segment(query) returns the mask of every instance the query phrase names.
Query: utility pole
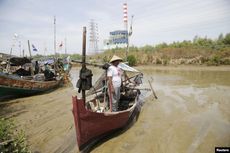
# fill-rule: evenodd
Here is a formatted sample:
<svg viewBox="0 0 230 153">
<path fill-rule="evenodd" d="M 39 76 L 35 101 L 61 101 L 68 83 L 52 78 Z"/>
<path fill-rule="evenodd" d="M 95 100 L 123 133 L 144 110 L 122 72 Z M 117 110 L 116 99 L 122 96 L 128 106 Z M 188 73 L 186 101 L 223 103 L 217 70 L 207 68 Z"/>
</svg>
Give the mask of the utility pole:
<svg viewBox="0 0 230 153">
<path fill-rule="evenodd" d="M 96 24 L 92 18 L 90 21 L 90 29 L 89 27 L 90 31 L 89 40 L 90 41 L 89 45 L 90 51 L 91 53 L 96 54 L 98 53 L 98 40 L 99 42 L 98 33 L 98 27 L 97 22 Z"/>
<path fill-rule="evenodd" d="M 127 49 L 126 60 L 127 62 L 127 58 L 129 51 L 129 49 L 130 37 L 131 36 L 133 31 L 132 29 L 133 17 L 135 16 L 132 15 L 130 26 L 129 32 L 127 29 L 128 36 L 127 37 Z"/>
<path fill-rule="evenodd" d="M 44 42 L 44 54 L 42 55 L 46 56 L 47 49 L 46 42 Z"/>
<path fill-rule="evenodd" d="M 10 49 L 10 58 L 12 56 L 13 46 L 13 44 Z"/>
<path fill-rule="evenodd" d="M 54 55 L 55 53 L 54 58 L 54 66 L 55 72 L 59 71 L 56 69 L 58 69 L 57 65 L 57 61 L 56 48 L 56 16 L 54 16 Z"/>
<path fill-rule="evenodd" d="M 56 16 L 54 16 L 54 49 L 55 59 L 56 57 Z"/>
<path fill-rule="evenodd" d="M 65 55 L 67 55 L 67 39 L 65 37 Z"/>
<path fill-rule="evenodd" d="M 31 61 L 32 59 L 32 57 L 30 45 L 30 41 L 28 39 L 28 48 L 30 56 Z M 31 74 L 34 75 L 33 66 L 31 62 Z"/>
<path fill-rule="evenodd" d="M 21 58 L 22 54 L 21 51 L 22 53 L 21 48 L 21 41 L 19 41 L 19 46 L 20 56 Z"/>
<path fill-rule="evenodd" d="M 32 57 L 30 45 L 30 41 L 28 39 L 28 47 L 30 59 L 32 59 Z"/>
</svg>

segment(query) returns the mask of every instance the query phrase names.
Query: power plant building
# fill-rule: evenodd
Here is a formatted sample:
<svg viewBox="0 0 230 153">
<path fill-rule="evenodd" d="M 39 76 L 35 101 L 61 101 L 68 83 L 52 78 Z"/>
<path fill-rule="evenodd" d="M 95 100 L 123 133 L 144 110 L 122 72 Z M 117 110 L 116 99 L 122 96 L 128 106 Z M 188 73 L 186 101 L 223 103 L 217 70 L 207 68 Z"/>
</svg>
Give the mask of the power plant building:
<svg viewBox="0 0 230 153">
<path fill-rule="evenodd" d="M 127 47 L 128 41 L 128 34 L 127 30 L 118 30 L 110 32 L 110 34 L 109 39 L 105 40 L 104 41 L 104 49 L 122 48 Z"/>
</svg>

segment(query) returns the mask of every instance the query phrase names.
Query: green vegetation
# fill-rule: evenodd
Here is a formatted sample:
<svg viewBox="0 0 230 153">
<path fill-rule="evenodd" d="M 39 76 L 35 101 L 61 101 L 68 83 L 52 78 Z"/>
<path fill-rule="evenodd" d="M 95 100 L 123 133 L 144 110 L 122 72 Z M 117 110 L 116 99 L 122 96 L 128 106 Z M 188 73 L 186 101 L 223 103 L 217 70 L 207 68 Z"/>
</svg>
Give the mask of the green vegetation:
<svg viewBox="0 0 230 153">
<path fill-rule="evenodd" d="M 135 56 L 133 55 L 129 55 L 127 58 L 127 60 L 130 66 L 135 66 L 137 61 L 136 60 Z"/>
<path fill-rule="evenodd" d="M 205 37 L 201 37 L 195 36 L 193 40 L 189 41 L 185 40 L 181 42 L 166 43 L 162 43 L 155 45 L 146 45 L 141 47 L 131 46 L 129 49 L 129 55 L 127 59 L 130 65 L 138 65 L 153 64 L 170 65 L 191 64 L 195 65 L 195 64 L 199 65 L 203 64 L 204 65 L 230 65 L 230 33 L 226 34 L 227 35 L 220 34 L 217 39 L 212 39 Z M 111 49 L 104 52 L 100 54 L 95 55 L 87 56 L 87 61 L 94 63 L 103 63 L 107 62 L 111 59 L 114 54 L 124 58 L 125 54 L 126 48 L 117 48 L 115 49 Z M 76 60 L 81 60 L 81 55 L 77 54 L 69 54 L 70 58 Z M 40 55 L 37 55 L 32 58 L 37 59 L 43 59 L 44 57 Z M 62 58 L 68 56 L 63 54 L 59 54 L 56 56 Z M 47 57 L 54 57 L 51 55 Z"/>
<path fill-rule="evenodd" d="M 27 147 L 25 140 L 25 135 L 23 131 L 18 132 L 18 131 L 15 130 L 15 126 L 12 120 L 10 120 L 0 119 L 0 152 L 3 153 L 28 153 L 30 152 Z"/>
<path fill-rule="evenodd" d="M 206 37 L 202 38 L 197 36 L 194 37 L 193 41 L 187 41 L 185 40 L 181 42 L 175 42 L 167 44 L 168 43 L 162 43 L 154 46 L 152 45 L 147 45 L 142 47 L 138 47 L 132 46 L 129 50 L 129 60 L 136 60 L 134 65 L 139 64 L 158 64 L 167 65 L 169 64 L 174 65 L 185 64 L 189 64 L 220 65 L 230 65 L 230 33 L 226 34 L 227 35 L 220 34 L 217 39 L 210 39 Z M 107 61 L 107 63 L 114 53 L 115 54 L 121 57 L 125 57 L 125 48 L 117 48 L 115 49 L 108 50 L 94 58 L 97 59 L 103 59 L 103 62 Z"/>
<path fill-rule="evenodd" d="M 56 57 L 59 58 L 64 58 L 68 56 L 70 56 L 71 59 L 76 60 L 80 60 L 81 59 L 81 55 L 77 54 L 57 54 Z M 38 54 L 32 57 L 34 58 L 32 59 L 39 60 L 50 58 L 53 58 L 55 56 L 53 55 L 49 55 L 45 56 Z"/>
</svg>

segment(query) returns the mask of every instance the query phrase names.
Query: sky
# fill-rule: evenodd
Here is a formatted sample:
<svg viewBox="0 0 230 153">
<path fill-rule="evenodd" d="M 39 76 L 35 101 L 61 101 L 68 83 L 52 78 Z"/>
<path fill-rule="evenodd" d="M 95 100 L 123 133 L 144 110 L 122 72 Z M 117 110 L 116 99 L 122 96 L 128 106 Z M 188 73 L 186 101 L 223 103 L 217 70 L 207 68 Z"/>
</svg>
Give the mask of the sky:
<svg viewBox="0 0 230 153">
<path fill-rule="evenodd" d="M 123 3 L 127 1 L 128 7 L 129 24 L 133 14 L 133 33 L 130 39 L 130 44 L 135 46 L 154 45 L 164 42 L 169 43 L 175 41 L 191 40 L 197 35 L 203 37 L 207 36 L 214 39 L 218 37 L 220 33 L 226 34 L 230 32 L 230 0 L 0 0 L 0 52 L 9 53 L 11 48 L 14 55 L 20 55 L 19 40 L 21 43 L 21 50 L 25 50 L 26 55 L 28 50 L 27 40 L 37 48 L 39 52 L 32 52 L 32 54 L 41 54 L 46 55 L 54 53 L 54 16 L 56 16 L 56 29 L 57 53 L 64 53 L 65 47 L 60 48 L 58 47 L 61 42 L 64 43 L 66 38 L 67 53 L 81 53 L 82 47 L 82 35 L 83 27 L 87 26 L 87 36 L 90 36 L 89 23 L 92 18 L 98 25 L 99 48 L 103 49 L 103 41 L 109 37 L 109 32 L 111 31 L 124 29 L 123 16 Z M 88 38 L 87 40 L 87 48 L 89 44 Z M 14 38 L 16 33 L 17 39 Z"/>
</svg>

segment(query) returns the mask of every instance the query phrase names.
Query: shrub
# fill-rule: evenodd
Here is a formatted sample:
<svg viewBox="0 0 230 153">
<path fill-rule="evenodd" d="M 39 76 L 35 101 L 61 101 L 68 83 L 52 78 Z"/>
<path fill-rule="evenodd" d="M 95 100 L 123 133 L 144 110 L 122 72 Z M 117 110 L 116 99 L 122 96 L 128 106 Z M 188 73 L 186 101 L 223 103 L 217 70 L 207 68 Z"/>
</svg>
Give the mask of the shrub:
<svg viewBox="0 0 230 153">
<path fill-rule="evenodd" d="M 137 61 L 134 55 L 129 55 L 127 58 L 127 60 L 130 66 L 132 66 L 136 65 Z"/>
<path fill-rule="evenodd" d="M 221 59 L 221 64 L 226 65 L 230 65 L 230 58 L 225 58 Z"/>
<path fill-rule="evenodd" d="M 156 64 L 162 64 L 162 62 L 158 57 L 156 60 Z"/>
</svg>

